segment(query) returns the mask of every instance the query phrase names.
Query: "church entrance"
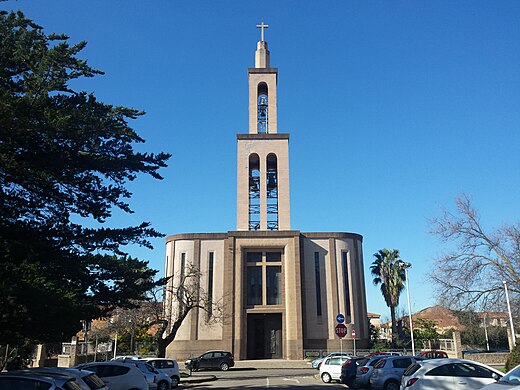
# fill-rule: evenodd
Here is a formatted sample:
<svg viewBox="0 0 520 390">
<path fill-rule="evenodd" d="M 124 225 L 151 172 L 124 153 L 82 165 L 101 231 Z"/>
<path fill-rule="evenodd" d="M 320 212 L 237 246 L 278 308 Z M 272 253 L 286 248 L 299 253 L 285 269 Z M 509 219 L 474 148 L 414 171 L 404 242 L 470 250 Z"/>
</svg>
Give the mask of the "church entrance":
<svg viewBox="0 0 520 390">
<path fill-rule="evenodd" d="M 282 344 L 282 313 L 274 314 L 247 314 L 247 359 L 278 359 L 283 357 Z"/>
</svg>

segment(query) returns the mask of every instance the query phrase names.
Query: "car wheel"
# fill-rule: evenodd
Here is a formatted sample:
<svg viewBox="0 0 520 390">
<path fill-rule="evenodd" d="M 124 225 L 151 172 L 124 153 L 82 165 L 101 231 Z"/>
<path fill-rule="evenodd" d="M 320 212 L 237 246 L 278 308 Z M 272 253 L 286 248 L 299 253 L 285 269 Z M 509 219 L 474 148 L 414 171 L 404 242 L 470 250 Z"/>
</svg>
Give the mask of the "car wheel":
<svg viewBox="0 0 520 390">
<path fill-rule="evenodd" d="M 178 386 L 180 381 L 179 377 L 175 376 L 172 376 L 171 379 L 172 379 L 172 383 L 171 387 L 174 388 Z"/>
<path fill-rule="evenodd" d="M 228 363 L 223 362 L 223 363 L 220 364 L 220 370 L 222 371 L 226 371 L 230 368 L 229 367 Z"/>
<path fill-rule="evenodd" d="M 162 382 L 159 382 L 157 386 L 157 390 L 169 390 L 169 386 L 168 382 L 164 381 L 160 381 Z"/>
<path fill-rule="evenodd" d="M 330 383 L 332 379 L 330 374 L 326 372 L 324 372 L 321 376 L 323 382 L 326 383 Z"/>
<path fill-rule="evenodd" d="M 390 380 L 385 383 L 384 390 L 399 390 L 400 386 L 398 382 L 394 380 Z"/>
</svg>

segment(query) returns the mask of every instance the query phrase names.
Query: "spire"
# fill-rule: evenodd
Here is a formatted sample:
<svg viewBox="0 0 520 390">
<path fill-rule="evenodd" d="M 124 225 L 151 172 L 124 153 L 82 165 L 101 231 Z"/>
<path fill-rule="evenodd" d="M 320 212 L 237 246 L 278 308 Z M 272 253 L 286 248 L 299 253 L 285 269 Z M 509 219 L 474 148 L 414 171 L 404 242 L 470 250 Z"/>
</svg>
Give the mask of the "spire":
<svg viewBox="0 0 520 390">
<path fill-rule="evenodd" d="M 261 30 L 261 40 L 257 44 L 257 49 L 255 53 L 255 68 L 270 68 L 270 54 L 268 50 L 268 46 L 266 41 L 264 39 L 264 29 L 270 27 L 263 22 L 255 27 L 262 29 Z"/>
</svg>

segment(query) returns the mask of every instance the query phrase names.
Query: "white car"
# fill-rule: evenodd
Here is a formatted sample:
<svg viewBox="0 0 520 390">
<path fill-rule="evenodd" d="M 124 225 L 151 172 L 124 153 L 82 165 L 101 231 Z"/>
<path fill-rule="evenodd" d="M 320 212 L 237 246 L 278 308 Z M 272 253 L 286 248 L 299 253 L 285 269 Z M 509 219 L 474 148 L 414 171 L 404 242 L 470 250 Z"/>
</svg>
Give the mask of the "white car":
<svg viewBox="0 0 520 390">
<path fill-rule="evenodd" d="M 351 358 L 344 356 L 333 356 L 327 358 L 321 363 L 320 368 L 320 376 L 323 382 L 329 383 L 333 380 L 340 380 L 342 368 L 342 364 Z"/>
<path fill-rule="evenodd" d="M 314 368 L 319 369 L 320 367 L 320 365 L 326 358 L 336 356 L 352 356 L 352 354 L 347 352 L 332 352 L 330 353 L 324 357 L 319 358 L 315 359 L 311 362 L 311 367 Z"/>
<path fill-rule="evenodd" d="M 144 374 L 141 370 L 134 365 L 132 365 L 119 361 L 111 361 L 109 362 L 98 362 L 86 363 L 73 367 L 82 370 L 86 370 L 94 372 L 107 384 L 110 390 L 150 390 Z"/>
<path fill-rule="evenodd" d="M 407 369 L 402 377 L 400 390 L 426 390 L 479 389 L 488 384 L 495 382 L 503 376 L 501 372 L 481 363 L 464 359 L 459 359 L 446 358 L 442 359 L 437 359 L 418 361 Z"/>
<path fill-rule="evenodd" d="M 180 382 L 180 375 L 179 366 L 176 360 L 172 359 L 162 358 L 144 358 L 140 359 L 147 362 L 157 370 L 166 374 L 172 379 L 171 387 L 174 388 L 178 386 Z"/>
<path fill-rule="evenodd" d="M 509 390 L 516 389 L 514 390 L 520 389 L 520 364 L 514 368 L 506 373 L 500 380 L 495 383 L 490 384 L 482 388 L 486 390 Z"/>
</svg>

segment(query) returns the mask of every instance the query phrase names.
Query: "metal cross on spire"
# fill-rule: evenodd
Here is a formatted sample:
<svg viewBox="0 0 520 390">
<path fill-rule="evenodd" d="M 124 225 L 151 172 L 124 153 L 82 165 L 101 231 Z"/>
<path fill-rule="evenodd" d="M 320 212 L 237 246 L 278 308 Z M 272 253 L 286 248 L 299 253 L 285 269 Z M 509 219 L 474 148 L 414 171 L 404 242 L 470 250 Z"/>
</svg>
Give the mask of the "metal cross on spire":
<svg viewBox="0 0 520 390">
<path fill-rule="evenodd" d="M 256 27 L 261 29 L 261 41 L 264 41 L 264 29 L 269 27 L 268 25 L 264 24 L 263 20 L 261 23 L 262 24 L 256 25 Z"/>
</svg>

